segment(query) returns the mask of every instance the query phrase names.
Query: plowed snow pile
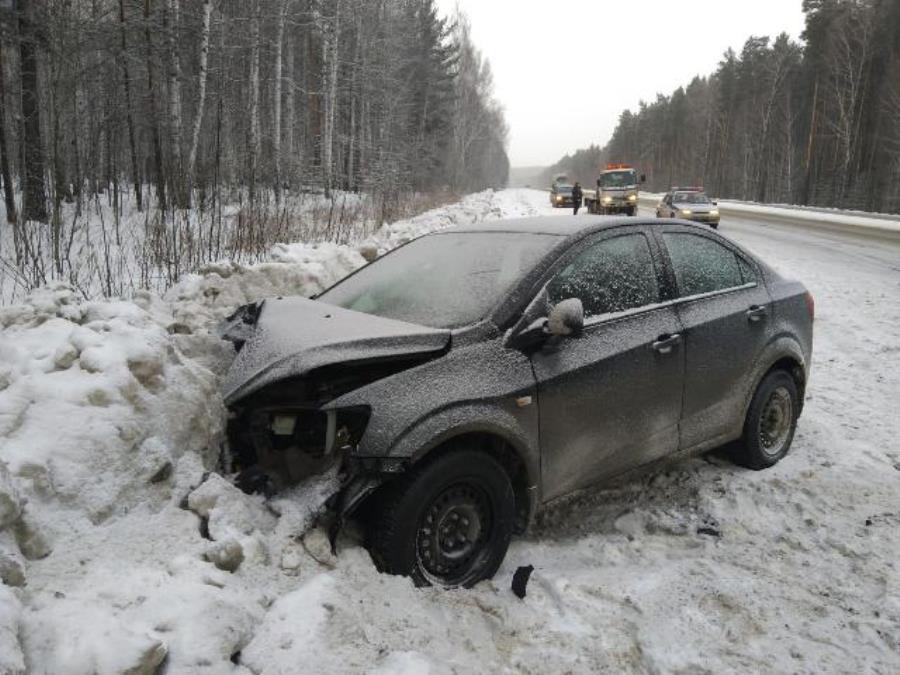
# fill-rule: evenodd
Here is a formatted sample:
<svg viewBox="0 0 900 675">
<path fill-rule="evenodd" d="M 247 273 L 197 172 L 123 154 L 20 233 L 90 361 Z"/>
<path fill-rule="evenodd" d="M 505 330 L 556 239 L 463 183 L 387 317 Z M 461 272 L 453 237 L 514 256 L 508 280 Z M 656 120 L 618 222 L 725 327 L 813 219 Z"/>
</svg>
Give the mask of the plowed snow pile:
<svg viewBox="0 0 900 675">
<path fill-rule="evenodd" d="M 82 302 L 67 287 L 46 288 L 21 305 L 0 312 L 0 673 L 338 673 L 682 671 L 896 672 L 900 667 L 900 509 L 897 395 L 900 390 L 897 343 L 899 278 L 858 270 L 849 287 L 832 279 L 831 264 L 773 249 L 759 253 L 810 283 L 820 307 L 812 394 L 791 456 L 769 473 L 744 472 L 717 458 L 693 461 L 635 483 L 569 500 L 546 513 L 527 537 L 515 543 L 495 580 L 468 591 L 415 590 L 407 579 L 379 575 L 351 530 L 333 558 L 323 531 L 310 527 L 336 481 L 328 474 L 269 501 L 244 495 L 216 471 L 224 417 L 217 381 L 230 361 L 230 349 L 209 334 L 209 327 L 239 304 L 273 294 L 313 294 L 363 263 L 365 256 L 446 225 L 537 213 L 546 195 L 526 191 L 476 194 L 460 203 L 383 229 L 371 240 L 352 247 L 294 244 L 277 247 L 269 263 L 248 267 L 220 264 L 187 279 L 162 300 L 146 293 L 128 301 Z M 526 598 L 520 601 L 508 589 L 513 570 L 527 563 L 536 567 Z"/>
</svg>

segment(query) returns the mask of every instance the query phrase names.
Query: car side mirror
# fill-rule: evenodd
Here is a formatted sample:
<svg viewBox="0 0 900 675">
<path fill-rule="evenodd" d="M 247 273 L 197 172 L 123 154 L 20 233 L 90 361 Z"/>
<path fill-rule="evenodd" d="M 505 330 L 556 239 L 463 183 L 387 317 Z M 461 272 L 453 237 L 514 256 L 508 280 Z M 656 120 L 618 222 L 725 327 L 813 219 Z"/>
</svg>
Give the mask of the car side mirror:
<svg viewBox="0 0 900 675">
<path fill-rule="evenodd" d="M 598 179 L 597 182 L 597 188 L 600 189 L 601 187 L 602 182 L 601 179 Z"/>
<path fill-rule="evenodd" d="M 712 205 L 714 206 L 718 206 L 718 199 L 713 199 L 712 201 Z"/>
<path fill-rule="evenodd" d="M 641 174 L 640 179 L 640 183 L 642 184 L 646 183 L 646 176 L 645 174 Z"/>
<path fill-rule="evenodd" d="M 577 298 L 571 298 L 562 301 L 555 305 L 551 311 L 547 320 L 546 330 L 549 335 L 558 336 L 578 336 L 583 332 L 584 324 L 584 313 L 582 301 Z"/>
</svg>

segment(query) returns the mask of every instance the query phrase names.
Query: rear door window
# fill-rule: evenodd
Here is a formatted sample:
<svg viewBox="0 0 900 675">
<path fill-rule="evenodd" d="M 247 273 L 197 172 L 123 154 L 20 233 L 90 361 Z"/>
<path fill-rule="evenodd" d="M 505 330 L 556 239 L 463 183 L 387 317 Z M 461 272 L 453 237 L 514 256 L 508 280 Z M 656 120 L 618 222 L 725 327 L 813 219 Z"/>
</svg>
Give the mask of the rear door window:
<svg viewBox="0 0 900 675">
<path fill-rule="evenodd" d="M 648 239 L 642 234 L 636 233 L 601 240 L 588 246 L 567 263 L 547 287 L 553 304 L 569 298 L 577 298 L 582 301 L 586 318 L 621 312 L 660 302 L 660 293 Z"/>
<path fill-rule="evenodd" d="M 710 238 L 689 233 L 666 232 L 662 235 L 673 266 L 677 284 L 679 298 L 719 291 L 742 286 L 744 282 L 737 255 L 731 250 Z"/>
</svg>

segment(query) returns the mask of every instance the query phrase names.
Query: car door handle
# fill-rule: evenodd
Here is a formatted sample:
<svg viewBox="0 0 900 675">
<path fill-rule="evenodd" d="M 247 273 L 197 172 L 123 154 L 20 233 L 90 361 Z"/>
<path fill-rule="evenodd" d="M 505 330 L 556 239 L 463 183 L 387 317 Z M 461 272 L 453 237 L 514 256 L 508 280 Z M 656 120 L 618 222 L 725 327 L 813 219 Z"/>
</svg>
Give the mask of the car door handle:
<svg viewBox="0 0 900 675">
<path fill-rule="evenodd" d="M 746 314 L 750 322 L 758 322 L 766 317 L 767 311 L 766 307 L 757 305 L 753 305 L 747 310 Z"/>
<path fill-rule="evenodd" d="M 657 352 L 664 355 L 672 352 L 675 346 L 676 346 L 680 343 L 682 339 L 680 334 L 662 335 L 652 344 L 652 348 Z"/>
</svg>

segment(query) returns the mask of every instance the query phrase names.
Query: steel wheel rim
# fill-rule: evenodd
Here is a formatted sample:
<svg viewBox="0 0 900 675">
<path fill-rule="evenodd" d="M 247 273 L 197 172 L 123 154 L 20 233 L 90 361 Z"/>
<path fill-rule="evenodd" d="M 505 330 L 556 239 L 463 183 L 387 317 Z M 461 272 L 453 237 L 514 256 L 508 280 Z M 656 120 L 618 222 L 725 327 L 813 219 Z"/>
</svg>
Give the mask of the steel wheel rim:
<svg viewBox="0 0 900 675">
<path fill-rule="evenodd" d="M 781 386 L 775 389 L 770 395 L 762 409 L 759 420 L 758 435 L 761 449 L 769 456 L 775 456 L 782 452 L 790 434 L 793 422 L 793 404 L 791 396 L 786 387 Z"/>
<path fill-rule="evenodd" d="M 478 570 L 487 552 L 486 544 L 490 541 L 494 522 L 491 504 L 487 494 L 483 489 L 473 484 L 464 482 L 451 485 L 429 504 L 418 527 L 416 539 L 416 554 L 420 569 L 427 580 L 433 584 L 447 586 L 464 585 Z"/>
</svg>

